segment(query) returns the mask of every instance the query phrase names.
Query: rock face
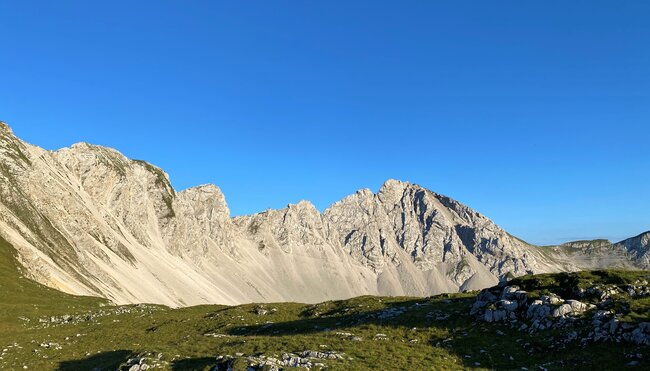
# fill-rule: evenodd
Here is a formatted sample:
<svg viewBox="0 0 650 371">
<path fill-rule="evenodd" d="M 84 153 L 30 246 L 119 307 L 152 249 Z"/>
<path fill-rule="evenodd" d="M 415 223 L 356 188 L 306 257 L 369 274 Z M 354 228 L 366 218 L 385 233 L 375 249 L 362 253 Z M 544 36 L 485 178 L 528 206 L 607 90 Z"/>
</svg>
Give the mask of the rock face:
<svg viewBox="0 0 650 371">
<path fill-rule="evenodd" d="M 619 248 L 632 254 L 633 258 L 641 265 L 645 267 L 650 267 L 650 232 L 646 232 L 644 233 L 632 238 L 624 240 L 618 243 Z"/>
<path fill-rule="evenodd" d="M 48 151 L 20 141 L 5 123 L 0 123 L 0 235 L 15 247 L 27 275 L 44 284 L 71 293 L 106 297 L 120 304 L 148 302 L 179 306 L 206 303 L 238 304 L 248 302 L 294 301 L 313 302 L 370 294 L 393 295 L 425 295 L 491 286 L 509 275 L 562 271 L 598 266 L 648 267 L 648 234 L 616 244 L 598 245 L 598 254 L 583 246 L 535 247 L 513 237 L 484 216 L 454 200 L 409 183 L 389 179 L 376 194 L 362 189 L 320 213 L 311 203 L 304 201 L 279 209 L 231 219 L 223 193 L 212 184 L 175 192 L 165 172 L 143 161 L 131 160 L 113 149 L 82 143 L 56 151 Z"/>
</svg>

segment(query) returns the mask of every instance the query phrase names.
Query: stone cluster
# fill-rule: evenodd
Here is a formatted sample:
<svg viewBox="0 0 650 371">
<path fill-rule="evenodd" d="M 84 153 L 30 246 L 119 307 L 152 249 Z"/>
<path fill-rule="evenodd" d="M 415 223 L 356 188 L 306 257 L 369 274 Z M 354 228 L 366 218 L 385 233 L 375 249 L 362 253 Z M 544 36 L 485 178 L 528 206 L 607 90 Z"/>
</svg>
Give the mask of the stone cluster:
<svg viewBox="0 0 650 371">
<path fill-rule="evenodd" d="M 63 325 L 74 324 L 78 324 L 84 322 L 95 322 L 101 318 L 109 316 L 117 316 L 131 314 L 137 314 L 146 315 L 151 314 L 156 311 L 161 310 L 161 307 L 143 304 L 136 304 L 138 305 L 126 306 L 108 306 L 99 310 L 80 314 L 67 314 L 56 316 L 43 317 L 38 319 L 39 327 L 44 328 Z M 29 320 L 25 322 L 29 323 Z"/>
<path fill-rule="evenodd" d="M 238 358 L 244 358 L 247 365 L 247 371 L 265 370 L 266 371 L 279 371 L 289 368 L 322 369 L 326 368 L 326 365 L 317 361 L 322 360 L 343 360 L 345 354 L 333 351 L 315 351 L 307 350 L 300 353 L 285 353 L 279 357 L 275 356 L 257 355 L 246 356 L 242 354 L 219 356 L 216 358 L 216 365 L 211 369 L 215 371 L 229 371 L 234 370 L 235 362 Z"/>
<path fill-rule="evenodd" d="M 639 281 L 632 285 L 598 285 L 585 288 L 573 288 L 571 298 L 564 298 L 552 292 L 534 296 L 516 286 L 497 287 L 481 290 L 470 310 L 470 314 L 480 320 L 491 323 L 502 322 L 531 334 L 548 329 L 565 329 L 562 343 L 577 341 L 584 343 L 605 341 L 629 342 L 641 345 L 650 345 L 650 322 L 635 322 L 622 320 L 622 316 L 629 313 L 630 309 L 621 298 L 630 297 L 644 297 L 650 295 L 650 289 L 647 281 Z"/>
</svg>

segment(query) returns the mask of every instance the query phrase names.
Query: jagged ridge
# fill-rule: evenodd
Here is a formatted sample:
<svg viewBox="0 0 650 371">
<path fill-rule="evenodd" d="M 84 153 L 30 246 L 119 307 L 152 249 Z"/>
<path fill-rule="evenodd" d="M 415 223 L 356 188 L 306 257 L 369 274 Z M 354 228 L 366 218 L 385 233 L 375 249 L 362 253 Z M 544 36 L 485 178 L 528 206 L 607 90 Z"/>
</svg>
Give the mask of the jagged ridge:
<svg viewBox="0 0 650 371">
<path fill-rule="evenodd" d="M 130 160 L 114 149 L 82 143 L 56 151 L 47 151 L 20 141 L 3 122 L 0 131 L 0 234 L 14 245 L 30 276 L 42 283 L 71 293 L 104 296 L 119 303 L 150 302 L 177 305 L 279 301 L 315 302 L 367 294 L 396 295 L 425 295 L 491 286 L 507 276 L 578 269 L 585 267 L 648 265 L 648 239 L 642 236 L 600 249 L 598 253 L 561 247 L 535 247 L 511 236 L 484 216 L 452 199 L 407 182 L 388 180 L 377 193 L 361 190 L 334 204 L 322 213 L 306 201 L 280 209 L 231 219 L 224 195 L 217 186 L 206 185 L 175 192 L 165 171 L 143 161 Z"/>
</svg>

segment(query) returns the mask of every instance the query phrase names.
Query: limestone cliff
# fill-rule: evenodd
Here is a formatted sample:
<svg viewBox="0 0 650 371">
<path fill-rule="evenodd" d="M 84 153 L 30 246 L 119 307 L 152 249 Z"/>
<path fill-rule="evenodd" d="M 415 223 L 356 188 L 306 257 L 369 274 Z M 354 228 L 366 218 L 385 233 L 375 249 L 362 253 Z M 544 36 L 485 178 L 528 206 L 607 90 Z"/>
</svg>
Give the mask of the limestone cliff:
<svg viewBox="0 0 650 371">
<path fill-rule="evenodd" d="M 206 303 L 234 304 L 248 302 L 290 301 L 315 302 L 367 294 L 396 295 L 424 295 L 490 286 L 507 276 L 598 267 L 649 267 L 648 233 L 613 245 L 535 247 L 513 237 L 484 216 L 454 200 L 407 182 L 388 180 L 376 194 L 366 189 L 352 194 L 321 213 L 307 200 L 281 209 L 231 219 L 224 195 L 216 185 L 204 185 L 176 192 L 164 171 L 143 161 L 129 159 L 113 149 L 82 143 L 55 151 L 47 151 L 17 139 L 7 125 L 0 122 L 0 235 L 14 245 L 27 274 L 42 283 L 70 293 L 104 296 L 118 303 L 152 302 L 178 306 Z"/>
</svg>

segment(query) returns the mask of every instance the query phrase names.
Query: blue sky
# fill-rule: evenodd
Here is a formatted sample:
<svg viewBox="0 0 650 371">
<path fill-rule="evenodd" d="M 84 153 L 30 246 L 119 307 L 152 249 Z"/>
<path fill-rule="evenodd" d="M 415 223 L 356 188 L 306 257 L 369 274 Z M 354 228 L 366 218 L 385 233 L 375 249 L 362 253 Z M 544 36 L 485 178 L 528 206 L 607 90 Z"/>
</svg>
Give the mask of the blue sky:
<svg viewBox="0 0 650 371">
<path fill-rule="evenodd" d="M 51 150 L 84 141 L 115 147 L 131 158 L 145 159 L 167 170 L 176 189 L 212 182 L 223 188 L 234 216 L 308 199 L 321 209 L 362 187 L 377 190 L 388 177 L 407 180 L 455 198 L 485 214 L 512 233 L 539 245 L 590 237 L 621 239 L 650 229 L 650 46 L 650 2 L 640 1 L 394 1 L 0 1 L 2 28 L 0 35 L 0 115 L 23 139 Z"/>
</svg>

